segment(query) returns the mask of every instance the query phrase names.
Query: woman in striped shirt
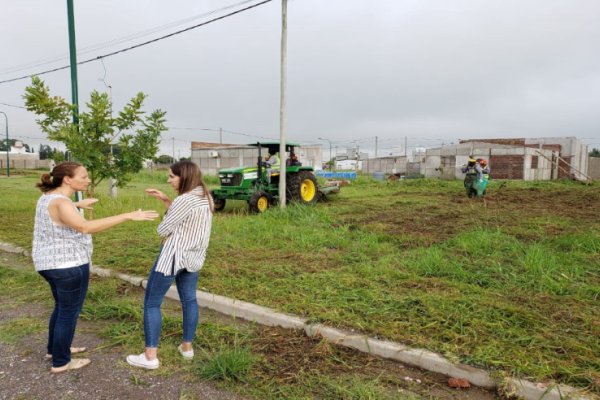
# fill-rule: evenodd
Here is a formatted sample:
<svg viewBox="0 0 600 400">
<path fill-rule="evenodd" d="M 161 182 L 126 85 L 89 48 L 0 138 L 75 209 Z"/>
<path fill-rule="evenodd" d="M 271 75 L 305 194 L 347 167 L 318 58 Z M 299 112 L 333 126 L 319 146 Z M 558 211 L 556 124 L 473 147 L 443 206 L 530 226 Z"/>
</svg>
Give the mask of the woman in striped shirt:
<svg viewBox="0 0 600 400">
<path fill-rule="evenodd" d="M 191 161 L 182 161 L 171 165 L 168 175 L 168 182 L 179 195 L 172 201 L 163 193 L 156 189 L 147 189 L 146 192 L 164 203 L 167 208 L 166 215 L 157 230 L 162 242 L 160 253 L 151 270 L 146 289 L 144 303 L 144 319 L 145 351 L 138 355 L 128 355 L 127 362 L 131 365 L 142 368 L 155 369 L 159 367 L 157 352 L 162 321 L 160 308 L 165 295 L 171 285 L 175 281 L 182 307 L 183 317 L 183 340 L 178 350 L 185 359 L 192 359 L 194 355 L 192 344 L 198 322 L 198 306 L 196 298 L 196 290 L 199 272 L 203 265 L 208 247 L 214 206 L 212 198 L 203 180 L 199 167 Z"/>
</svg>

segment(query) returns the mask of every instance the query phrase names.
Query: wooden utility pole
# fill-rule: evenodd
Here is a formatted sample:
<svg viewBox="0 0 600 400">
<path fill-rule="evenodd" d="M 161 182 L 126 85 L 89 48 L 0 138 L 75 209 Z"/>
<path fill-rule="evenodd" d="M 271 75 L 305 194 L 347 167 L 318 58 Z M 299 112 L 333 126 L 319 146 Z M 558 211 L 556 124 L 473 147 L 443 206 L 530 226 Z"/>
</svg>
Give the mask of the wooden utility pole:
<svg viewBox="0 0 600 400">
<path fill-rule="evenodd" d="M 282 20 L 281 43 L 281 58 L 280 95 L 280 146 L 279 150 L 280 164 L 279 195 L 279 205 L 282 209 L 286 207 L 286 134 L 285 130 L 286 106 L 286 92 L 287 88 L 286 84 L 287 74 L 286 66 L 287 56 L 287 0 L 282 0 Z"/>
</svg>

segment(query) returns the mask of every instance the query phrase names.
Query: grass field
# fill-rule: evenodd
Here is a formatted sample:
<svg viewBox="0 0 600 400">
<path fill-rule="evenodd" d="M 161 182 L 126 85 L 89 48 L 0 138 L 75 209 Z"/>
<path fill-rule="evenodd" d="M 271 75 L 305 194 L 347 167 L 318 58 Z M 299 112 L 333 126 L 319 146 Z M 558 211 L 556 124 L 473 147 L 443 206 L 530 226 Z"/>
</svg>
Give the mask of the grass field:
<svg viewBox="0 0 600 400">
<path fill-rule="evenodd" d="M 273 209 L 260 216 L 246 214 L 246 203 L 230 204 L 215 218 L 208 257 L 199 284 L 205 290 L 304 316 L 311 319 L 442 353 L 450 359 L 494 370 L 499 374 L 569 384 L 600 392 L 600 185 L 586 186 L 571 181 L 541 182 L 491 181 L 487 202 L 467 200 L 461 182 L 417 180 L 382 182 L 361 178 L 327 202 L 310 208 L 290 206 L 285 210 Z M 94 262 L 101 266 L 145 277 L 157 253 L 159 242 L 154 230 L 158 222 L 129 223 L 95 235 Z M 40 193 L 33 187 L 39 174 L 0 179 L 0 207 L 3 223 L 0 229 L 0 240 L 30 248 L 34 205 Z M 164 173 L 139 175 L 115 202 L 104 196 L 95 208 L 95 218 L 140 208 L 163 210 L 159 202 L 143 194 L 143 189 L 153 186 L 172 194 L 165 182 Z M 97 193 L 108 192 L 102 186 Z"/>
</svg>

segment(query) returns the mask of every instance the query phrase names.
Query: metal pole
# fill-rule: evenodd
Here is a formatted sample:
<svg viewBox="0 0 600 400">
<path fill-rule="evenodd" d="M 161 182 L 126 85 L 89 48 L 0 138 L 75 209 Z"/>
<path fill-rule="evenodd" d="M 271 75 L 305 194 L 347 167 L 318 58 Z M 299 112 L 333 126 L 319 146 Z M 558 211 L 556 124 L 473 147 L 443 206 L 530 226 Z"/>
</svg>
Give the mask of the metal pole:
<svg viewBox="0 0 600 400">
<path fill-rule="evenodd" d="M 221 145 L 223 143 L 222 138 L 222 128 L 219 128 L 219 139 Z"/>
<path fill-rule="evenodd" d="M 73 113 L 73 123 L 78 131 L 78 88 L 77 67 L 76 44 L 75 30 L 74 15 L 73 0 L 67 0 L 68 18 L 69 43 L 70 55 L 71 86 L 72 91 Z"/>
<path fill-rule="evenodd" d="M 78 86 L 77 67 L 76 42 L 73 0 L 67 0 L 68 22 L 69 39 L 70 61 L 71 83 L 73 111 L 73 122 L 75 131 L 79 133 L 78 125 L 79 121 L 78 114 Z M 75 193 L 76 200 L 79 201 L 83 199 L 83 194 L 80 190 Z M 83 213 L 82 209 L 79 213 Z"/>
<path fill-rule="evenodd" d="M 0 113 L 4 115 L 5 116 L 6 124 L 6 147 L 7 145 L 6 154 L 6 159 L 7 163 L 6 168 L 7 177 L 10 177 L 10 158 L 9 154 L 10 150 L 9 138 L 8 121 L 7 115 L 4 111 L 0 111 Z"/>
<path fill-rule="evenodd" d="M 286 134 L 285 129 L 286 107 L 286 88 L 287 72 L 286 68 L 287 50 L 287 0 L 282 0 L 282 20 L 281 43 L 281 59 L 280 106 L 280 150 L 279 148 L 280 166 L 279 195 L 279 205 L 282 209 L 286 207 L 286 153 Z"/>
</svg>

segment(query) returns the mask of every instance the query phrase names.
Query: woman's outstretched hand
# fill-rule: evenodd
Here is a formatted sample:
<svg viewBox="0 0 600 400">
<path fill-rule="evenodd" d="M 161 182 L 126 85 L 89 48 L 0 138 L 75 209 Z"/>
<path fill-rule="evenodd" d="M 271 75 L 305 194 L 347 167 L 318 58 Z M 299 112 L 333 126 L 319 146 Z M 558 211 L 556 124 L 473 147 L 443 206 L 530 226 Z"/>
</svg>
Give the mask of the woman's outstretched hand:
<svg viewBox="0 0 600 400">
<path fill-rule="evenodd" d="M 145 190 L 146 193 L 164 202 L 169 200 L 168 196 L 167 196 L 162 192 L 159 190 L 151 188 Z"/>
<path fill-rule="evenodd" d="M 95 198 L 88 198 L 79 201 L 75 203 L 75 206 L 79 208 L 91 210 L 93 209 L 92 205 L 99 201 Z"/>
<path fill-rule="evenodd" d="M 143 210 L 139 209 L 139 210 L 129 213 L 129 219 L 133 221 L 150 221 L 155 219 L 159 217 L 159 215 L 156 211 L 152 210 Z"/>
</svg>

